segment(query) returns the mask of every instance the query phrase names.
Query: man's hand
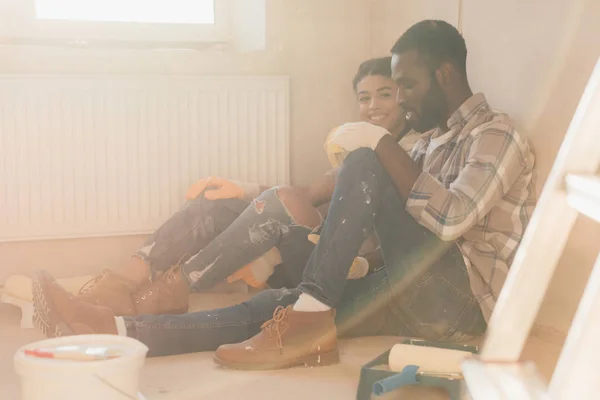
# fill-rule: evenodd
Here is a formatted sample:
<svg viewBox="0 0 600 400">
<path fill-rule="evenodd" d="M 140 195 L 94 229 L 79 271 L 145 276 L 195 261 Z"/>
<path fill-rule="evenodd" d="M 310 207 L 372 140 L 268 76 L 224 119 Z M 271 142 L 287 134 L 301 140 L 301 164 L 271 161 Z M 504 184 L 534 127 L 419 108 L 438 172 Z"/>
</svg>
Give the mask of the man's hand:
<svg viewBox="0 0 600 400">
<path fill-rule="evenodd" d="M 356 122 L 354 123 L 346 123 L 337 128 L 333 133 L 328 144 L 334 153 L 335 151 L 335 147 L 338 147 L 349 153 L 359 148 L 364 147 L 374 150 L 382 138 L 390 134 L 385 128 L 365 122 Z"/>
<path fill-rule="evenodd" d="M 232 198 L 242 199 L 250 201 L 259 196 L 261 191 L 259 184 L 241 182 L 233 180 L 229 180 L 221 178 L 210 177 L 208 178 L 202 179 L 191 185 L 187 192 L 186 197 L 188 200 L 197 198 L 203 191 L 206 199 L 210 200 L 227 199 L 234 199 Z"/>
</svg>

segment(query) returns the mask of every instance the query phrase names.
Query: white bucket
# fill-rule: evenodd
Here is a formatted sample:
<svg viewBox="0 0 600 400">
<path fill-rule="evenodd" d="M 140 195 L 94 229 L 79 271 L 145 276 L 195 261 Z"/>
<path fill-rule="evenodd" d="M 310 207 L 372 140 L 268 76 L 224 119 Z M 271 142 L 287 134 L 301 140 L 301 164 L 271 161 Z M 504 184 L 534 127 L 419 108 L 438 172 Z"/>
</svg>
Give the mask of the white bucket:
<svg viewBox="0 0 600 400">
<path fill-rule="evenodd" d="M 140 342 L 131 338 L 113 335 L 79 335 L 46 340 L 30 344 L 19 349 L 15 355 L 14 360 L 15 369 L 21 378 L 22 400 L 115 400 L 138 399 L 139 378 L 148 348 Z M 24 355 L 24 349 L 30 349 L 56 347 L 70 345 L 116 347 L 122 352 L 121 356 L 113 359 L 93 361 L 80 361 L 40 358 Z"/>
</svg>

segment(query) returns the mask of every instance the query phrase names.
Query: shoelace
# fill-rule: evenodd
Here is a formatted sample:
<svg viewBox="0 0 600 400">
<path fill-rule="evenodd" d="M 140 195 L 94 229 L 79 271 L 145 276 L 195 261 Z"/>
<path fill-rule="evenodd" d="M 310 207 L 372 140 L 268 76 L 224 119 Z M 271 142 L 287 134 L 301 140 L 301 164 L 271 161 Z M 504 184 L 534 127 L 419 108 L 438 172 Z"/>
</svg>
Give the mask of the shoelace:
<svg viewBox="0 0 600 400">
<path fill-rule="evenodd" d="M 80 288 L 78 293 L 79 295 L 84 294 L 90 291 L 110 270 L 106 269 L 101 272 L 101 274 L 93 278 L 88 281 Z M 176 268 L 180 266 L 181 260 L 176 264 L 169 269 L 165 273 L 161 278 L 160 281 L 163 281 L 163 284 L 160 286 L 164 286 L 164 280 L 166 283 L 170 283 L 175 277 L 175 272 Z M 150 290 L 143 296 L 144 300 L 146 295 L 152 295 L 152 291 Z M 152 279 L 148 279 L 152 283 Z"/>
<path fill-rule="evenodd" d="M 282 335 L 283 334 L 282 330 L 288 311 L 291 307 L 285 308 L 279 305 L 275 310 L 273 314 L 273 318 L 265 322 L 260 328 L 265 330 L 271 339 L 273 336 L 273 331 L 276 335 L 276 341 L 281 353 L 283 348 Z"/>
<path fill-rule="evenodd" d="M 176 279 L 176 273 L 179 263 L 167 270 L 163 275 L 158 276 L 154 281 L 150 280 L 149 286 L 151 287 L 147 289 L 139 292 L 135 295 L 135 302 L 138 303 L 142 300 L 144 300 L 148 297 L 153 295 L 154 293 L 152 289 L 153 288 L 158 292 L 165 291 L 163 292 L 168 292 L 167 287 L 172 281 Z"/>
<path fill-rule="evenodd" d="M 108 269 L 106 269 L 101 272 L 101 274 L 91 279 L 84 284 L 79 290 L 78 294 L 81 295 L 86 293 L 90 291 L 104 276 L 108 271 Z"/>
</svg>

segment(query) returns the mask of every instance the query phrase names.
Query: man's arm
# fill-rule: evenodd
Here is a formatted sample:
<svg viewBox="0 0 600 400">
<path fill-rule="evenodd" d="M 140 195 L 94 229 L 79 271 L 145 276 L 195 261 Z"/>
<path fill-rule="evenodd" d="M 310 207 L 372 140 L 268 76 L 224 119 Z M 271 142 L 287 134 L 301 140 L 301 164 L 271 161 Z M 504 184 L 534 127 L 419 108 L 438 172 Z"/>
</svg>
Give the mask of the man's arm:
<svg viewBox="0 0 600 400">
<path fill-rule="evenodd" d="M 381 163 L 388 173 L 399 195 L 404 202 L 407 200 L 415 183 L 421 174 L 420 168 L 410 157 L 406 152 L 394 139 L 391 135 L 384 135 L 375 148 L 375 151 Z"/>
<path fill-rule="evenodd" d="M 394 146 L 393 139 L 384 137 L 379 143 L 375 151 L 402 199 L 407 201 L 406 209 L 416 220 L 443 240 L 454 240 L 466 232 L 488 213 L 505 195 L 526 167 L 525 153 L 529 151 L 526 143 L 509 125 L 493 123 L 481 129 L 475 136 L 468 151 L 465 165 L 448 188 L 428 173 L 419 171 L 418 167 L 398 146 Z"/>
</svg>

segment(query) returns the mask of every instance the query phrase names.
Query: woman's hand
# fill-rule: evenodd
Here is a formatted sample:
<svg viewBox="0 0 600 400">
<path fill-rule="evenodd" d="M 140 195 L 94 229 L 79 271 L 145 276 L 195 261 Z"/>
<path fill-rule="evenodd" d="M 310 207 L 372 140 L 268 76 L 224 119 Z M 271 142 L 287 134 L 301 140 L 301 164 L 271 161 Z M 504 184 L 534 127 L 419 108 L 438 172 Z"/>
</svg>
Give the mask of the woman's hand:
<svg viewBox="0 0 600 400">
<path fill-rule="evenodd" d="M 329 146 L 337 146 L 347 152 L 351 152 L 363 147 L 369 148 L 374 151 L 380 140 L 385 136 L 390 134 L 388 130 L 380 126 L 365 122 L 356 122 L 354 123 L 346 123 L 337 128 L 332 134 L 328 143 Z"/>
</svg>

